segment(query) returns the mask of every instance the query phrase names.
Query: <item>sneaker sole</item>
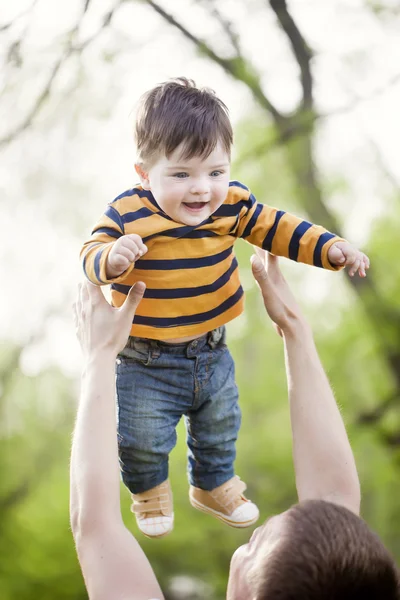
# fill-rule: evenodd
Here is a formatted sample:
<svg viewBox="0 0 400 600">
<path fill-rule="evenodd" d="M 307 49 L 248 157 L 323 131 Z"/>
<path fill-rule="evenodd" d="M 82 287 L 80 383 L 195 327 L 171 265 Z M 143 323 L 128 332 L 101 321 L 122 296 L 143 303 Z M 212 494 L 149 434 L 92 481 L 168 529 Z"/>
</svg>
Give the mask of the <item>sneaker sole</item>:
<svg viewBox="0 0 400 600">
<path fill-rule="evenodd" d="M 172 523 L 172 528 L 162 533 L 156 535 L 152 535 L 143 531 L 140 527 L 140 526 L 137 520 L 136 523 L 140 532 L 146 537 L 150 539 L 155 538 L 161 538 L 166 536 L 172 532 L 174 527 L 174 520 Z"/>
<path fill-rule="evenodd" d="M 156 539 L 164 537 L 171 533 L 173 531 L 173 527 L 172 529 L 160 534 L 156 535 L 151 535 L 142 531 L 139 526 L 139 528 L 140 532 L 146 537 L 150 539 Z"/>
<path fill-rule="evenodd" d="M 232 527 L 237 528 L 245 528 L 250 526 L 256 522 L 259 518 L 259 514 L 254 518 L 246 521 L 240 522 L 235 521 L 231 520 L 228 516 L 209 507 L 200 503 L 194 499 L 190 497 L 190 502 L 193 507 L 202 512 L 212 515 L 226 524 Z"/>
</svg>

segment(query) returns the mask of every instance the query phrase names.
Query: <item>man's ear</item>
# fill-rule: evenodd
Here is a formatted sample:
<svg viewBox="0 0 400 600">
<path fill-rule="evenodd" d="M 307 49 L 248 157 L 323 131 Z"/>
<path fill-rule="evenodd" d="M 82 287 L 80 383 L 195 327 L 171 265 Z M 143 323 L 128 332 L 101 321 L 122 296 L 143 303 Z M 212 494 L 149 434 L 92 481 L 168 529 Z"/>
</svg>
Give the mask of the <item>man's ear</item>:
<svg viewBox="0 0 400 600">
<path fill-rule="evenodd" d="M 145 170 L 142 163 L 136 163 L 135 165 L 135 169 L 140 179 L 143 189 L 148 190 L 150 190 L 150 183 L 148 174 Z"/>
</svg>

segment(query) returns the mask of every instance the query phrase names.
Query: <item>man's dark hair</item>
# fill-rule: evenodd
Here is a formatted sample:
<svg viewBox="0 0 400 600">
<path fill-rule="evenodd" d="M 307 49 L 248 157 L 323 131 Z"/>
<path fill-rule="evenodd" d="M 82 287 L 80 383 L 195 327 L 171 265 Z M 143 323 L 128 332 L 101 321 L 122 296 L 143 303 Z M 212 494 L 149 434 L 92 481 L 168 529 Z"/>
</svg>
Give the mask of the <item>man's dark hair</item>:
<svg viewBox="0 0 400 600">
<path fill-rule="evenodd" d="M 282 542 L 265 566 L 266 570 L 258 588 L 257 600 L 399 600 L 399 573 L 392 558 L 376 534 L 372 532 L 364 521 L 346 508 L 325 501 L 308 501 L 290 508 L 287 515 L 288 521 L 286 534 Z"/>
<path fill-rule="evenodd" d="M 185 160 L 197 156 L 207 158 L 219 141 L 229 157 L 233 140 L 232 128 L 226 105 L 208 88 L 197 88 L 194 81 L 182 77 L 159 84 L 142 96 L 137 113 L 136 128 L 136 141 L 140 162 L 149 163 L 160 155 L 170 156 L 177 147 L 183 144 L 183 150 L 181 158 Z"/>
</svg>

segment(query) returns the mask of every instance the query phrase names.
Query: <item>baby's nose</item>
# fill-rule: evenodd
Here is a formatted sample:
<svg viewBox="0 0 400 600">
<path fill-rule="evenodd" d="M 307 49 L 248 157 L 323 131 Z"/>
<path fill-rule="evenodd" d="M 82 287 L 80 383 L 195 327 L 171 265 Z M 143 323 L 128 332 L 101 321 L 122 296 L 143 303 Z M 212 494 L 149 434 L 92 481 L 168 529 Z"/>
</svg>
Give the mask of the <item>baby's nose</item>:
<svg viewBox="0 0 400 600">
<path fill-rule="evenodd" d="M 201 180 L 195 181 L 192 186 L 191 191 L 191 193 L 198 195 L 205 195 L 209 190 L 209 186 L 208 182 L 202 179 Z"/>
</svg>

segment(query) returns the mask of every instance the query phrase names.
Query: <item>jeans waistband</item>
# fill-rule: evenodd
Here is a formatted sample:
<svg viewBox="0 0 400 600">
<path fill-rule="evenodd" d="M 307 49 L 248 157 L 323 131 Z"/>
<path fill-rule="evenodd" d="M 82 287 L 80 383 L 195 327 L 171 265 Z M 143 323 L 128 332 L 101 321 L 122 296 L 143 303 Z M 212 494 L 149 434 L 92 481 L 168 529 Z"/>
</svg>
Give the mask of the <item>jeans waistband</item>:
<svg viewBox="0 0 400 600">
<path fill-rule="evenodd" d="M 129 337 L 126 347 L 131 349 L 144 351 L 151 350 L 153 354 L 166 353 L 191 356 L 198 353 L 207 345 L 213 349 L 220 345 L 224 344 L 226 339 L 226 329 L 224 325 L 207 333 L 202 336 L 191 341 L 173 344 L 157 340 L 132 336 Z"/>
</svg>

